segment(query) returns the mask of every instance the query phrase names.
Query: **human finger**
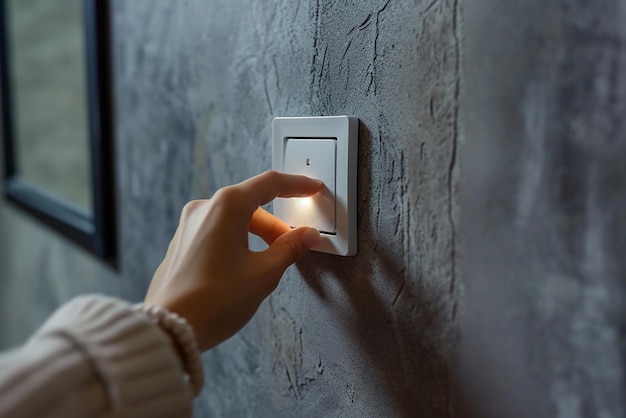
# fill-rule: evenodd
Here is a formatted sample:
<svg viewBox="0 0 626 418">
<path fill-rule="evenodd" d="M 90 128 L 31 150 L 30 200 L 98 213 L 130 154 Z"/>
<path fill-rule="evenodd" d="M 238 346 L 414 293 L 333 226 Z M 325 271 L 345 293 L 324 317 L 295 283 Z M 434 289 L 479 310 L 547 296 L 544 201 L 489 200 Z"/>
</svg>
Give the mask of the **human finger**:
<svg viewBox="0 0 626 418">
<path fill-rule="evenodd" d="M 277 285 L 280 278 L 286 269 L 305 255 L 310 248 L 317 243 L 320 237 L 319 233 L 315 228 L 307 227 L 300 227 L 283 234 L 277 238 L 269 248 L 258 255 L 263 257 L 268 270 L 274 272 L 273 277 L 275 281 L 269 284 L 272 289 Z"/>
<path fill-rule="evenodd" d="M 304 176 L 287 174 L 274 171 L 266 171 L 239 184 L 238 187 L 245 191 L 245 195 L 249 196 L 249 200 L 250 208 L 256 210 L 256 208 L 273 200 L 277 197 L 299 197 L 310 196 L 320 191 L 323 184 L 321 181 Z"/>
<path fill-rule="evenodd" d="M 279 237 L 285 233 L 290 231 L 292 229 L 283 221 L 262 208 L 257 208 L 252 217 L 248 231 L 260 237 L 269 245 L 270 245 Z"/>
</svg>

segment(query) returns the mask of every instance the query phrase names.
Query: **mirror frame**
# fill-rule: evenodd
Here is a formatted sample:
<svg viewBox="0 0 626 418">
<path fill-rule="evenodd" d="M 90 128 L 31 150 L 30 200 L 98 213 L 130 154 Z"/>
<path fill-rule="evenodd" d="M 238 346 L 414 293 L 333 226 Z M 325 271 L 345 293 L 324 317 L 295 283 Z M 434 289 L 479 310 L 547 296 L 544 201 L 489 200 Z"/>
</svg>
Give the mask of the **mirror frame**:
<svg viewBox="0 0 626 418">
<path fill-rule="evenodd" d="M 109 0 L 83 0 L 82 4 L 86 50 L 87 92 L 90 158 L 92 179 L 91 187 L 93 211 L 88 211 L 37 186 L 21 177 L 17 165 L 17 151 L 13 128 L 12 86 L 10 80 L 8 29 L 5 0 L 0 0 L 0 76 L 2 129 L 4 149 L 4 195 L 8 200 L 61 234 L 115 266 L 116 248 L 116 234 L 113 156 L 113 132 L 111 84 Z"/>
</svg>

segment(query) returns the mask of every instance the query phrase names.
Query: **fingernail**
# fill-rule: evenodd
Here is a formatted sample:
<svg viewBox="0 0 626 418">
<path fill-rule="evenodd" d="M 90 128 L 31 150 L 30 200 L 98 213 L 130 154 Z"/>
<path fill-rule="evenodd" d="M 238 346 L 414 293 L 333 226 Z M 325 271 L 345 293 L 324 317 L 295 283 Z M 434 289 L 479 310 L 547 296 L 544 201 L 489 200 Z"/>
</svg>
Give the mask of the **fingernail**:
<svg viewBox="0 0 626 418">
<path fill-rule="evenodd" d="M 304 244 L 307 248 L 310 248 L 319 240 L 320 236 L 319 231 L 314 228 L 308 228 L 302 235 L 301 239 Z"/>
</svg>

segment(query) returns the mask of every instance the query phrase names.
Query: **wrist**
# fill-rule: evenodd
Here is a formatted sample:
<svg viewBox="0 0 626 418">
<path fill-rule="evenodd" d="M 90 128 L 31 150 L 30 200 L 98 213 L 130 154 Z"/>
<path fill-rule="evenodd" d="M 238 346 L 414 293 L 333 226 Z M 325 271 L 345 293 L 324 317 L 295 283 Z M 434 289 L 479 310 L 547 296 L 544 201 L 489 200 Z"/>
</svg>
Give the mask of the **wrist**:
<svg viewBox="0 0 626 418">
<path fill-rule="evenodd" d="M 162 329 L 171 342 L 174 349 L 180 357 L 189 382 L 196 397 L 199 393 L 204 383 L 204 377 L 202 364 L 198 344 L 195 333 L 191 325 L 182 317 L 163 308 L 143 303 L 132 306 L 134 310 L 144 313 L 157 325 Z"/>
</svg>

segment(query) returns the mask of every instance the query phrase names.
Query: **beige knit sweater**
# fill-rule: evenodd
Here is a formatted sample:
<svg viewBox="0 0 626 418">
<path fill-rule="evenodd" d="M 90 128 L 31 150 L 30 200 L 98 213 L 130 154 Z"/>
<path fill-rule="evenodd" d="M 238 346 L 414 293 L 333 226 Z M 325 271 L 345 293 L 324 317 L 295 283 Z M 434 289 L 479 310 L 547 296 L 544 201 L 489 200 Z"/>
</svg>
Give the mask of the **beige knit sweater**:
<svg viewBox="0 0 626 418">
<path fill-rule="evenodd" d="M 144 313 L 133 311 L 128 303 L 110 297 L 91 295 L 76 298 L 63 306 L 20 348 L 0 355 L 0 417 L 60 417 L 64 418 L 83 417 L 189 417 L 192 413 L 192 391 L 185 379 L 182 363 L 164 331 L 150 321 Z"/>
</svg>

